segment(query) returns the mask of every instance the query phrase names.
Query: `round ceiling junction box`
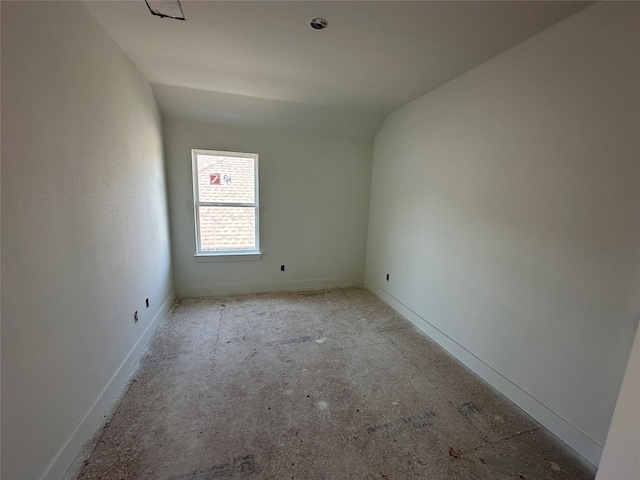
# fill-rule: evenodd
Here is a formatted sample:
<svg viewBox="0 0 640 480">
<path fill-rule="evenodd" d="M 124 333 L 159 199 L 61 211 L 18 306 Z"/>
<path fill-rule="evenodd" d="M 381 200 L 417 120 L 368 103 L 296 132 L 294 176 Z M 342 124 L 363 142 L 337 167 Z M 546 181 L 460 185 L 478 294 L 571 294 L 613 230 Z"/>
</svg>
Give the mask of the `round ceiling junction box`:
<svg viewBox="0 0 640 480">
<path fill-rule="evenodd" d="M 315 29 L 320 30 L 326 28 L 328 23 L 325 19 L 318 17 L 313 19 L 310 23 L 311 27 Z"/>
</svg>

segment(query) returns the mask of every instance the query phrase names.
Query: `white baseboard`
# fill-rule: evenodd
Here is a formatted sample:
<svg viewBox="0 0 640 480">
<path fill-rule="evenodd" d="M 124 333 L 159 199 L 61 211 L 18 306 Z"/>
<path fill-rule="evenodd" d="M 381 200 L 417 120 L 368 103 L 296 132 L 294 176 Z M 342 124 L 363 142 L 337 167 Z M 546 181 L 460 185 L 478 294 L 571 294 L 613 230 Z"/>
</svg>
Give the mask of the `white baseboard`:
<svg viewBox="0 0 640 480">
<path fill-rule="evenodd" d="M 61 479 L 102 417 L 121 387 L 126 381 L 131 371 L 136 364 L 156 330 L 165 318 L 170 310 L 175 299 L 175 294 L 171 293 L 167 298 L 138 341 L 116 371 L 98 397 L 51 462 L 41 477 L 41 480 L 57 480 Z"/>
<path fill-rule="evenodd" d="M 603 446 L 566 420 L 516 384 L 494 369 L 454 340 L 442 332 L 370 279 L 365 277 L 365 286 L 419 329 L 506 397 L 518 406 L 590 463 L 597 467 L 603 452 Z"/>
<path fill-rule="evenodd" d="M 362 278 L 340 278 L 316 279 L 280 282 L 252 283 L 216 285 L 198 287 L 176 287 L 176 296 L 180 298 L 189 297 L 211 296 L 224 295 L 281 291 L 307 290 L 362 285 Z"/>
</svg>

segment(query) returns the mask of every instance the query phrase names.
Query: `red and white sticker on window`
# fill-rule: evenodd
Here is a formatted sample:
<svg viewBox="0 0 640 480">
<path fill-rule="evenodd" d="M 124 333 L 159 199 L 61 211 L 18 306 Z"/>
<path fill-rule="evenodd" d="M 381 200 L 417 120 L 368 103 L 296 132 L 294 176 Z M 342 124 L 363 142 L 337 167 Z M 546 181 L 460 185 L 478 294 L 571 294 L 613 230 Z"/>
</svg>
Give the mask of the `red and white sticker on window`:
<svg viewBox="0 0 640 480">
<path fill-rule="evenodd" d="M 220 185 L 221 174 L 217 173 L 213 173 L 211 174 L 210 175 L 210 184 L 213 185 Z"/>
</svg>

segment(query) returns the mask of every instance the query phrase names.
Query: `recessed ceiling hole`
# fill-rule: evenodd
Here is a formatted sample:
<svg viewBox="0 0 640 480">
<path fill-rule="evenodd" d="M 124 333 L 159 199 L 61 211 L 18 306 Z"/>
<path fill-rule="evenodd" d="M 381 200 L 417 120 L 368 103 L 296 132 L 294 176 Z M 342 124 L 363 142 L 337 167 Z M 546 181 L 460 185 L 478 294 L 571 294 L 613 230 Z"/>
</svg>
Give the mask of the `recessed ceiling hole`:
<svg viewBox="0 0 640 480">
<path fill-rule="evenodd" d="M 327 21 L 322 18 L 318 17 L 313 19 L 310 23 L 311 27 L 318 30 L 323 29 L 327 27 Z"/>
</svg>

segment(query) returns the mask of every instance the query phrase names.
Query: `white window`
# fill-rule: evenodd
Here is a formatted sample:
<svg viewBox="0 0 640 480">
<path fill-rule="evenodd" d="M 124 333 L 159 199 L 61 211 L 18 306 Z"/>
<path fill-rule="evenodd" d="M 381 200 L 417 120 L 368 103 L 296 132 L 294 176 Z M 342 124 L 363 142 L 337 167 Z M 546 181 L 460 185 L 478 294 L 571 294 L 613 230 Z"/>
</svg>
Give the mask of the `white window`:
<svg viewBox="0 0 640 480">
<path fill-rule="evenodd" d="M 194 205 L 196 232 L 196 256 L 208 257 L 234 256 L 260 258 L 259 235 L 258 154 L 192 149 Z"/>
</svg>

